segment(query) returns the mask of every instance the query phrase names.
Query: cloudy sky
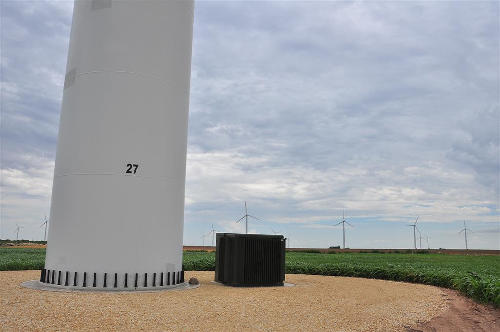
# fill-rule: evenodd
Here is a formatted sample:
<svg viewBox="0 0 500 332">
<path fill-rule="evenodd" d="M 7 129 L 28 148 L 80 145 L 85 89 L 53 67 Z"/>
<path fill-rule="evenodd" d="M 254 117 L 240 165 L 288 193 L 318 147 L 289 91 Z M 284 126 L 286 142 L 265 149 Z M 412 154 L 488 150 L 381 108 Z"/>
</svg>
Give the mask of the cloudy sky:
<svg viewBox="0 0 500 332">
<path fill-rule="evenodd" d="M 249 223 L 250 232 L 286 234 L 293 247 L 325 247 L 342 243 L 342 228 L 331 226 L 338 222 L 344 208 L 352 227 L 347 230 L 347 246 L 355 248 L 407 248 L 413 245 L 410 223 L 418 214 L 423 247 L 430 247 L 463 248 L 463 238 L 458 232 L 466 219 L 471 230 L 469 247 L 500 249 L 500 148 L 500 7 L 499 2 L 381 1 L 360 2 L 308 1 L 197 1 L 195 12 L 185 206 L 185 244 L 211 243 L 210 236 L 203 237 L 213 227 L 218 231 L 244 231 L 244 224 L 234 222 L 243 215 L 243 202 L 248 201 L 249 213 L 260 218 Z M 16 238 L 16 224 L 20 224 L 22 238 L 39 239 L 43 238 L 42 218 L 49 213 L 53 171 L 63 85 L 73 6 L 73 1 L 21 1 L 1 0 L 1 209 L 0 238 Z"/>
</svg>

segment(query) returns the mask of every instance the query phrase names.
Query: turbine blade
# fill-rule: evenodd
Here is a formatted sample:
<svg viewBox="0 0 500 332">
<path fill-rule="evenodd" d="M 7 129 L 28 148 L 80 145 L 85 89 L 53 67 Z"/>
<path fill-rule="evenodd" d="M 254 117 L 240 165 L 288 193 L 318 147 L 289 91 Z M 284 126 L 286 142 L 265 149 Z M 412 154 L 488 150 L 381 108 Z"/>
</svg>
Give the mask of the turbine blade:
<svg viewBox="0 0 500 332">
<path fill-rule="evenodd" d="M 241 220 L 245 218 L 245 216 L 242 217 L 235 222 L 237 223 L 241 221 Z"/>
<path fill-rule="evenodd" d="M 257 220 L 265 222 L 263 220 L 254 216 L 250 215 L 248 215 L 248 216 Z"/>
</svg>

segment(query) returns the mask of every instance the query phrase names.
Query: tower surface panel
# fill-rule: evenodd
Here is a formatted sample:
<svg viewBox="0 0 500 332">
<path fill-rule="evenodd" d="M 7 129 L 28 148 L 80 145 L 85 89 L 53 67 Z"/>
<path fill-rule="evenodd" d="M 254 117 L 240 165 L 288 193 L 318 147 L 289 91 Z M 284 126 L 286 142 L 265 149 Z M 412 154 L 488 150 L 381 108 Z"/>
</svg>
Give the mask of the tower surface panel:
<svg viewBox="0 0 500 332">
<path fill-rule="evenodd" d="M 194 1 L 146 0 L 76 0 L 75 4 L 63 97 L 52 197 L 48 243 L 43 282 L 74 288 L 88 287 L 124 289 L 169 287 L 182 278 L 182 251 L 187 130 Z"/>
</svg>

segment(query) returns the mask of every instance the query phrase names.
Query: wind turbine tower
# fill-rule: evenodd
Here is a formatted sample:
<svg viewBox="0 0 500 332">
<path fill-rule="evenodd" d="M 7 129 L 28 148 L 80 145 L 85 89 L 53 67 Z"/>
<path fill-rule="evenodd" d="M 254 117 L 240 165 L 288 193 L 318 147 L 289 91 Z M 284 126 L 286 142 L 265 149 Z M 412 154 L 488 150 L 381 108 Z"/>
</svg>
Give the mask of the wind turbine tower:
<svg viewBox="0 0 500 332">
<path fill-rule="evenodd" d="M 346 221 L 345 218 L 344 213 L 344 209 L 343 212 L 342 221 L 334 225 L 335 226 L 342 224 L 343 234 L 343 249 L 345 249 L 345 224 L 346 222 L 349 226 L 353 227 L 353 225 Z"/>
<path fill-rule="evenodd" d="M 212 228 L 209 234 L 213 235 L 211 236 L 212 238 L 212 247 L 214 247 L 215 238 L 216 234 L 216 231 L 212 223 Z"/>
<path fill-rule="evenodd" d="M 47 226 L 48 222 L 47 217 L 46 215 L 43 223 L 42 223 L 40 227 L 41 227 L 45 226 L 44 235 L 44 241 L 46 241 L 47 231 Z"/>
<path fill-rule="evenodd" d="M 40 282 L 73 289 L 132 290 L 167 288 L 183 282 L 184 274 L 182 263 L 187 139 L 194 5 L 194 0 L 166 1 L 75 0 L 64 85 L 49 219 L 52 226 L 47 230 L 47 249 L 44 268 L 41 272 Z"/>
<path fill-rule="evenodd" d="M 201 236 L 202 242 L 202 247 L 204 251 L 205 249 L 205 240 L 206 234 L 204 234 Z"/>
<path fill-rule="evenodd" d="M 418 228 L 415 229 L 418 231 L 419 235 L 419 248 L 422 249 L 422 238 L 423 238 L 422 234 Z"/>
<path fill-rule="evenodd" d="M 16 224 L 17 228 L 16 226 L 16 241 L 19 240 L 19 233 L 20 229 L 24 228 L 22 227 L 24 226 L 18 226 L 20 225 Z"/>
<path fill-rule="evenodd" d="M 245 219 L 245 234 L 248 234 L 248 217 L 253 218 L 257 220 L 262 221 L 262 220 L 254 216 L 248 214 L 247 207 L 247 205 L 246 200 L 244 204 L 245 208 L 245 215 L 241 217 L 241 218 L 236 221 L 237 223 Z"/>
<path fill-rule="evenodd" d="M 417 249 L 416 240 L 416 225 L 418 221 L 419 217 L 418 215 L 414 223 L 410 225 L 407 226 L 412 227 L 413 227 L 414 246 L 415 251 Z"/>
<path fill-rule="evenodd" d="M 471 230 L 467 228 L 465 220 L 464 221 L 464 227 L 459 233 L 465 232 L 464 233 L 464 234 L 466 250 L 468 250 L 468 246 L 467 231 L 471 232 L 469 231 Z"/>
</svg>

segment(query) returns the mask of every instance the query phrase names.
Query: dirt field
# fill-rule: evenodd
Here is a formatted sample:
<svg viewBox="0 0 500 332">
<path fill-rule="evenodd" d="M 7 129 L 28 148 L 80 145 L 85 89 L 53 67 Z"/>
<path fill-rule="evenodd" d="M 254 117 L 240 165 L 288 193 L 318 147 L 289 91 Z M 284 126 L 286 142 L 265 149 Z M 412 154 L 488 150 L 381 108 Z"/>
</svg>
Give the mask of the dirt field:
<svg viewBox="0 0 500 332">
<path fill-rule="evenodd" d="M 22 288 L 20 282 L 38 277 L 38 271 L 0 272 L 0 324 L 4 330 L 102 329 L 205 330 L 292 330 L 321 329 L 337 331 L 404 331 L 406 327 L 430 320 L 444 311 L 447 307 L 443 292 L 435 287 L 366 279 L 297 275 L 287 275 L 287 281 L 297 285 L 292 287 L 252 288 L 232 288 L 213 283 L 214 272 L 188 272 L 186 277 L 197 276 L 201 282 L 201 287 L 192 290 L 145 293 L 109 293 L 45 292 Z"/>
<path fill-rule="evenodd" d="M 0 248 L 46 248 L 46 245 L 44 244 L 30 243 L 22 243 L 18 244 L 14 243 L 7 243 L 9 244 L 0 245 Z"/>
<path fill-rule="evenodd" d="M 408 332 L 467 332 L 471 331 L 476 332 L 491 332 L 500 331 L 500 309 L 495 309 L 489 306 L 480 305 L 468 298 L 461 296 L 457 292 L 450 290 L 445 290 L 448 305 L 448 309 L 438 316 L 427 322 L 423 322 L 409 329 Z"/>
<path fill-rule="evenodd" d="M 214 272 L 187 272 L 186 277 L 196 276 L 202 284 L 198 289 L 141 293 L 46 292 L 23 288 L 19 283 L 39 277 L 38 271 L 0 271 L 0 329 L 5 331 L 52 330 L 188 330 L 218 330 L 262 330 L 267 331 L 288 330 L 373 331 L 497 331 L 499 311 L 475 304 L 449 291 L 430 286 L 366 279 L 321 276 L 287 275 L 285 280 L 296 285 L 292 287 L 246 288 L 227 287 L 212 282 Z M 441 329 L 448 326 L 453 329 Z"/>
</svg>

